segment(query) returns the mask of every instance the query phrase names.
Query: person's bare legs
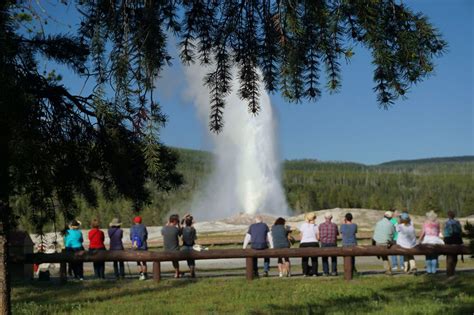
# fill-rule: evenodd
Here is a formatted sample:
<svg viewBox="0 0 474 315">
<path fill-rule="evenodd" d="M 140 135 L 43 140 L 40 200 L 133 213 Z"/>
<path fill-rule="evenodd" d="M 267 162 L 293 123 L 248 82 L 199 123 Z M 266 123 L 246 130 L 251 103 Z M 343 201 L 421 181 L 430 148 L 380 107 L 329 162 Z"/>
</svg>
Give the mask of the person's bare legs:
<svg viewBox="0 0 474 315">
<path fill-rule="evenodd" d="M 291 265 L 289 260 L 288 258 L 285 262 L 285 266 L 286 272 L 287 277 L 290 277 L 291 275 Z"/>
<path fill-rule="evenodd" d="M 175 270 L 175 274 L 174 276 L 175 278 L 179 278 L 180 277 L 179 268 L 179 262 L 177 261 L 173 261 L 172 263 Z"/>
</svg>

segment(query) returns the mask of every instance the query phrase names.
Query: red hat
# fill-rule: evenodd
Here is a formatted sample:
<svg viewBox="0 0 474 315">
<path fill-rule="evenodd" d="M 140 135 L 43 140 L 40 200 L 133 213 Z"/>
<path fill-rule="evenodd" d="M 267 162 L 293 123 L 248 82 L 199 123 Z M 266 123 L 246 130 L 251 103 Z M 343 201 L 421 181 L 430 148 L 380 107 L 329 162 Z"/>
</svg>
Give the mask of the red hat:
<svg viewBox="0 0 474 315">
<path fill-rule="evenodd" d="M 142 222 L 142 218 L 139 216 L 137 216 L 133 219 L 134 223 L 136 223 L 140 224 Z"/>
</svg>

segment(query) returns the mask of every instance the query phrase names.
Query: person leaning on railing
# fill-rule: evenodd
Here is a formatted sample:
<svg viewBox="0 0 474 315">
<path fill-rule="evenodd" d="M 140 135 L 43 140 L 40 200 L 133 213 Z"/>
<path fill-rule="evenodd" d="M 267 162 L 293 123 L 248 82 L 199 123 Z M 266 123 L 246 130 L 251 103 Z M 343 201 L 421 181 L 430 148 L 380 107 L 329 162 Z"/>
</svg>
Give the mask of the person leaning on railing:
<svg viewBox="0 0 474 315">
<path fill-rule="evenodd" d="M 301 236 L 300 244 L 300 248 L 313 247 L 319 248 L 318 235 L 319 237 L 318 227 L 315 223 L 316 218 L 316 214 L 312 212 L 305 214 L 305 221 L 299 227 L 300 232 Z M 314 255 L 311 259 L 311 269 L 308 263 L 310 257 L 302 257 L 302 268 L 304 277 L 309 276 L 318 276 L 318 257 Z"/>
<path fill-rule="evenodd" d="M 451 210 L 447 212 L 448 219 L 445 225 L 444 232 L 444 240 L 445 244 L 450 245 L 452 244 L 457 245 L 463 244 L 462 233 L 462 227 L 459 221 L 455 219 L 455 215 L 454 211 Z M 456 267 L 458 259 L 457 255 L 455 256 L 454 257 L 454 268 Z"/>
<path fill-rule="evenodd" d="M 432 210 L 426 214 L 427 221 L 424 222 L 421 234 L 420 239 L 421 244 L 444 244 L 444 243 L 440 236 L 441 234 L 439 221 L 437 219 L 437 214 Z M 426 261 L 426 269 L 428 274 L 436 274 L 438 265 L 438 255 L 425 255 Z"/>
<path fill-rule="evenodd" d="M 393 236 L 395 231 L 395 227 L 390 221 L 393 215 L 392 211 L 386 211 L 382 219 L 376 223 L 372 240 L 373 245 L 381 245 L 390 246 L 393 242 Z M 387 255 L 383 255 L 385 256 L 381 256 L 384 264 L 385 272 L 388 276 L 392 274 L 391 266 Z"/>
<path fill-rule="evenodd" d="M 83 236 L 80 230 L 81 222 L 77 220 L 72 220 L 69 225 L 69 229 L 67 229 L 64 238 L 66 252 L 73 252 L 80 251 L 84 250 L 83 245 Z M 75 278 L 82 281 L 84 276 L 83 273 L 83 262 L 70 262 L 69 266 L 72 271 Z"/>
<path fill-rule="evenodd" d="M 337 237 L 339 234 L 338 228 L 335 223 L 331 222 L 332 218 L 332 214 L 330 212 L 326 212 L 324 217 L 326 222 L 319 224 L 318 230 L 319 228 L 319 238 L 322 248 L 327 247 L 337 247 Z M 337 276 L 337 256 L 331 256 L 331 276 Z M 329 276 L 329 268 L 328 257 L 322 257 L 323 269 L 323 276 Z"/>
<path fill-rule="evenodd" d="M 255 218 L 255 223 L 251 224 L 246 235 L 244 239 L 243 248 L 245 249 L 250 241 L 251 245 L 251 248 L 257 250 L 263 250 L 269 248 L 267 247 L 273 248 L 273 243 L 272 236 L 267 224 L 263 223 L 263 219 L 259 214 Z M 270 262 L 270 258 L 264 258 L 264 277 L 267 277 L 269 274 Z M 258 261 L 257 257 L 253 257 L 253 273 L 255 277 L 259 277 L 258 270 Z"/>
<path fill-rule="evenodd" d="M 412 248 L 416 246 L 416 234 L 414 226 L 408 213 L 403 211 L 400 217 L 400 223 L 396 225 L 396 228 L 398 233 L 398 237 L 396 242 L 400 247 L 405 248 Z M 417 271 L 416 266 L 415 259 L 413 255 L 404 255 L 404 272 L 409 273 L 416 274 Z"/>
<path fill-rule="evenodd" d="M 342 223 L 340 229 L 340 230 L 342 237 L 342 246 L 345 247 L 357 246 L 357 240 L 356 236 L 357 230 L 357 224 L 356 224 L 352 222 L 353 218 L 353 217 L 351 213 L 347 213 L 345 216 L 343 225 Z M 355 266 L 355 256 L 352 256 L 352 267 L 354 272 L 357 272 Z"/>
</svg>

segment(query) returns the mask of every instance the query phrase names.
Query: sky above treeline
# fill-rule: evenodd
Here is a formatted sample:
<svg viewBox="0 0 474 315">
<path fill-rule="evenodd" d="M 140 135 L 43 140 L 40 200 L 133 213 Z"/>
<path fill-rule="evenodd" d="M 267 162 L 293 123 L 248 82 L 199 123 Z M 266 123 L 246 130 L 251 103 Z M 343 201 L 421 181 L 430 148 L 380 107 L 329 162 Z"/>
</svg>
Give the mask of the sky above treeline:
<svg viewBox="0 0 474 315">
<path fill-rule="evenodd" d="M 300 159 L 307 158 L 323 160 L 350 161 L 372 164 L 393 160 L 448 156 L 474 155 L 474 75 L 473 71 L 474 55 L 474 0 L 418 0 L 403 2 L 415 11 L 422 11 L 441 32 L 449 47 L 445 55 L 435 60 L 435 74 L 411 89 L 406 100 L 398 100 L 389 110 L 379 109 L 373 89 L 373 68 L 370 55 L 365 49 L 355 46 L 355 55 L 347 65 L 342 59 L 342 87 L 337 95 L 325 92 L 317 103 L 305 102 L 298 104 L 287 103 L 277 94 L 270 96 L 276 112 L 278 123 L 278 139 L 281 159 Z M 172 67 L 164 70 L 157 86 L 157 92 L 163 111 L 168 117 L 168 123 L 161 133 L 162 142 L 170 146 L 206 150 L 211 148 L 208 138 L 208 124 L 199 120 L 196 109 L 187 96 L 183 69 L 178 60 L 174 60 Z M 83 83 L 69 73 L 67 69 L 60 68 L 65 84 L 75 91 L 82 90 Z M 47 6 L 54 15 L 60 13 L 65 8 L 58 6 Z M 70 7 L 62 17 L 71 16 L 71 21 L 76 19 Z M 172 55 L 176 56 L 175 47 L 171 38 L 170 48 Z"/>
</svg>

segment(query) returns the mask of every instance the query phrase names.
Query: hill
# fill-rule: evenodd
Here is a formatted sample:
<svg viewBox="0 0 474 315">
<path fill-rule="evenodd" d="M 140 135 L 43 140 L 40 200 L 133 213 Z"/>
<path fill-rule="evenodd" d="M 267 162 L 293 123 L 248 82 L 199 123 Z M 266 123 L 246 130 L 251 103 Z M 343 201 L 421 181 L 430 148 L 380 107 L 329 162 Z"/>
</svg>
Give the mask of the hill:
<svg viewBox="0 0 474 315">
<path fill-rule="evenodd" d="M 428 209 L 433 209 L 443 214 L 450 209 L 455 210 L 459 216 L 468 216 L 474 213 L 474 156 L 465 157 L 437 158 L 405 161 L 393 161 L 375 165 L 369 165 L 347 162 L 327 162 L 309 159 L 299 160 L 287 160 L 283 162 L 282 181 L 288 203 L 294 215 L 304 212 L 335 208 L 387 209 L 391 208 L 406 209 L 414 214 L 424 214 Z M 193 196 L 202 189 L 212 169 L 213 155 L 209 152 L 178 148 L 174 148 L 179 156 L 178 170 L 183 174 L 184 183 L 179 189 L 168 192 L 160 192 L 150 184 L 151 195 L 149 204 L 142 209 L 141 213 L 148 225 L 162 225 L 167 214 L 171 212 L 184 213 L 191 211 Z M 78 195 L 79 205 L 76 216 L 82 219 L 86 228 L 91 218 L 96 217 L 107 223 L 114 216 L 121 217 L 126 225 L 133 214 L 131 202 L 119 196 L 112 196 L 112 200 L 108 200 L 101 192 L 100 185 L 96 186 L 99 199 L 97 206 L 93 207 Z M 14 201 L 15 211 L 21 212 L 27 205 L 21 197 Z M 29 219 L 22 219 L 21 224 L 24 228 L 30 229 L 31 224 Z M 57 227 L 64 226 L 62 219 L 58 218 Z"/>
</svg>

